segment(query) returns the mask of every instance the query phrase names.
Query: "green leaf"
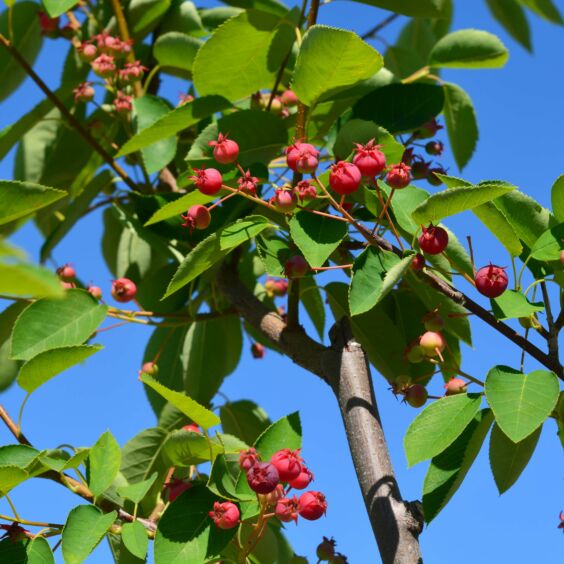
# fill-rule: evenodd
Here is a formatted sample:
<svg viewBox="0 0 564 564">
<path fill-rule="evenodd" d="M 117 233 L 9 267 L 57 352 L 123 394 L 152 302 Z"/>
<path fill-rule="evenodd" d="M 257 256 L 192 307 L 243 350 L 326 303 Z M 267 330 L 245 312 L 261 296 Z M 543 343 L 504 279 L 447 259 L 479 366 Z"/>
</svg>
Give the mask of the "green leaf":
<svg viewBox="0 0 564 564">
<path fill-rule="evenodd" d="M 167 13 L 159 26 L 160 33 L 165 33 L 174 31 L 195 36 L 202 36 L 207 34 L 202 22 L 201 16 L 194 3 L 188 0 L 173 0 Z"/>
<path fill-rule="evenodd" d="M 493 415 L 490 409 L 484 409 L 475 416 L 457 439 L 445 450 L 433 458 L 425 477 L 423 488 L 423 509 L 426 523 L 430 523 L 446 505 L 461 485 L 480 450 L 489 429 L 493 421 Z"/>
<path fill-rule="evenodd" d="M 101 345 L 83 345 L 77 346 L 63 347 L 42 352 L 32 358 L 23 365 L 17 379 L 19 386 L 30 394 L 31 393 L 52 378 L 71 367 L 83 362 L 89 357 L 103 348 Z"/>
<path fill-rule="evenodd" d="M 0 210 L 0 225 L 5 224 L 34 213 L 34 212 L 55 202 L 66 196 L 66 192 L 32 183 L 24 182 L 0 180 L 0 198 L 3 204 Z"/>
<path fill-rule="evenodd" d="M 423 17 L 438 18 L 445 17 L 445 2 L 442 0 L 419 0 L 415 1 L 411 0 L 355 0 L 355 1 L 377 7 L 397 13 L 415 17 Z"/>
<path fill-rule="evenodd" d="M 551 197 L 553 212 L 557 220 L 564 223 L 564 174 L 557 178 L 552 187 L 551 193 Z"/>
<path fill-rule="evenodd" d="M 106 431 L 100 437 L 90 450 L 89 457 L 89 487 L 95 497 L 99 496 L 111 486 L 119 471 L 121 460 L 121 451 L 119 445 L 116 440 L 110 432 Z"/>
<path fill-rule="evenodd" d="M 540 436 L 542 427 L 540 427 L 526 438 L 516 443 L 506 436 L 497 424 L 493 428 L 490 440 L 489 457 L 492 471 L 496 485 L 500 494 L 508 490 L 517 480 L 527 465 L 535 449 Z"/>
<path fill-rule="evenodd" d="M 148 221 L 143 225 L 146 227 L 171 218 L 176 217 L 186 212 L 191 206 L 199 204 L 206 204 L 211 202 L 217 197 L 202 194 L 199 190 L 195 190 L 195 191 L 188 193 L 173 201 L 167 203 L 154 213 Z"/>
<path fill-rule="evenodd" d="M 72 9 L 78 2 L 78 0 L 42 0 L 42 3 L 46 10 L 48 14 L 51 18 L 55 18 L 60 16 L 66 12 Z"/>
<path fill-rule="evenodd" d="M 513 186 L 505 184 L 482 184 L 471 187 L 461 187 L 436 193 L 431 196 L 417 207 L 412 214 L 414 221 L 419 224 L 437 223 L 442 219 L 474 208 L 487 202 L 489 202 L 513 190 Z"/>
<path fill-rule="evenodd" d="M 123 145 L 116 156 L 119 157 L 132 153 L 149 146 L 157 142 L 168 138 L 210 116 L 217 112 L 223 111 L 231 106 L 230 102 L 221 96 L 204 96 L 195 99 L 191 102 L 186 103 L 165 115 L 150 126 L 136 134 Z"/>
<path fill-rule="evenodd" d="M 414 129 L 422 125 L 438 115 L 442 111 L 444 104 L 444 95 L 443 90 L 440 86 L 429 84 L 399 84 L 395 83 L 378 88 L 360 99 L 353 107 L 353 117 L 376 122 L 390 132 L 395 133 Z"/>
<path fill-rule="evenodd" d="M 426 201 L 430 194 L 425 190 L 417 187 L 413 185 L 409 185 L 403 189 L 395 191 L 390 205 L 396 220 L 401 228 L 411 235 L 413 235 L 420 229 L 420 225 L 414 222 L 412 217 L 412 213 L 422 202 Z M 385 185 L 381 184 L 381 186 L 387 192 Z M 386 195 L 389 196 L 388 192 Z"/>
<path fill-rule="evenodd" d="M 186 395 L 169 389 L 162 385 L 149 375 L 143 373 L 139 376 L 141 381 L 152 388 L 197 424 L 204 429 L 208 429 L 220 423 L 220 419 L 211 411 L 207 409 Z"/>
<path fill-rule="evenodd" d="M 37 536 L 26 544 L 27 559 L 26 564 L 54 564 L 55 562 L 51 548 L 46 539 L 40 536 Z"/>
<path fill-rule="evenodd" d="M 8 389 L 16 379 L 21 363 L 10 358 L 12 328 L 17 318 L 27 304 L 23 302 L 15 302 L 9 306 L 0 313 L 0 392 Z"/>
<path fill-rule="evenodd" d="M 561 253 L 564 248 L 564 223 L 562 223 L 548 230 L 539 237 L 531 249 L 530 254 L 531 258 L 543 261 L 555 261 L 560 259 Z"/>
<path fill-rule="evenodd" d="M 269 460 L 274 453 L 283 448 L 288 448 L 292 450 L 296 450 L 301 448 L 302 438 L 302 429 L 298 411 L 291 414 L 278 420 L 268 427 L 259 437 L 254 444 L 255 447 L 260 454 L 263 460 Z"/>
<path fill-rule="evenodd" d="M 438 41 L 431 52 L 428 64 L 433 67 L 454 68 L 499 68 L 504 66 L 509 57 L 508 51 L 499 38 L 489 32 L 472 29 L 454 31 L 448 34 Z"/>
<path fill-rule="evenodd" d="M 554 4 L 551 0 L 518 0 L 519 2 L 544 19 L 551 22 L 562 25 L 564 22 L 558 8 Z"/>
<path fill-rule="evenodd" d="M 409 427 L 404 438 L 404 447 L 409 467 L 420 462 L 431 458 L 441 453 L 457 439 L 479 411 L 481 402 L 481 396 L 477 394 L 461 394 L 445 397 L 435 401 L 426 407 L 415 419 Z"/>
<path fill-rule="evenodd" d="M 183 33 L 173 31 L 160 35 L 154 45 L 153 54 L 165 73 L 167 71 L 173 74 L 178 74 L 178 71 L 186 71 L 180 75 L 185 75 L 192 70 L 194 60 L 198 51 L 203 43 L 201 40 Z"/>
<path fill-rule="evenodd" d="M 223 450 L 222 446 L 216 442 L 212 441 L 200 433 L 188 430 L 180 429 L 172 432 L 163 444 L 163 455 L 170 466 L 181 467 L 187 467 L 200 464 L 211 460 Z"/>
<path fill-rule="evenodd" d="M 486 398 L 495 415 L 496 421 L 503 432 L 514 442 L 520 442 L 540 427 L 555 407 L 559 393 L 559 384 L 555 373 L 543 370 L 538 370 L 526 375 L 516 370 L 506 366 L 495 366 L 488 373 L 485 384 Z"/>
<path fill-rule="evenodd" d="M 130 500 L 135 503 L 140 503 L 148 492 L 158 476 L 158 472 L 154 472 L 148 479 L 132 484 L 125 486 L 121 486 L 117 488 L 117 493 L 122 497 Z"/>
<path fill-rule="evenodd" d="M 170 112 L 170 107 L 164 100 L 155 96 L 145 95 L 140 98 L 135 98 L 133 102 L 135 133 L 139 133 L 148 129 Z M 148 173 L 151 174 L 160 170 L 167 166 L 174 157 L 176 152 L 176 138 L 172 135 L 169 137 L 161 140 L 141 150 L 144 164 Z"/>
<path fill-rule="evenodd" d="M 89 293 L 83 290 L 73 289 L 66 292 L 65 298 L 61 300 L 41 299 L 29 305 L 19 317 L 14 327 L 12 339 L 12 359 L 28 360 L 44 351 L 57 348 L 80 345 L 91 336 L 106 316 L 107 307 L 99 304 Z"/>
<path fill-rule="evenodd" d="M 469 96 L 463 89 L 456 85 L 451 83 L 444 83 L 443 86 L 445 97 L 445 105 L 443 110 L 450 143 L 458 168 L 462 170 L 469 161 L 475 149 L 478 138 L 478 127 L 474 108 L 471 100 Z"/>
<path fill-rule="evenodd" d="M 25 445 L 18 445 L 7 445 L 0 447 L 0 466 L 14 466 L 24 470 L 30 466 L 37 458 L 39 456 L 40 452 L 32 447 Z"/>
<path fill-rule="evenodd" d="M 10 10 L 4 10 L 0 15 L 0 33 L 7 38 L 13 38 L 12 45 L 31 67 L 41 49 L 43 38 L 40 32 L 38 13 L 40 6 L 34 2 L 26 1 L 21 1 L 14 4 Z M 21 65 L 15 60 L 7 49 L 3 48 L 0 52 L 0 102 L 5 99 L 17 89 L 27 75 Z"/>
<path fill-rule="evenodd" d="M 171 3 L 171 0 L 131 0 L 127 7 L 127 20 L 131 32 L 134 38 L 138 39 L 143 37 L 158 25 L 160 20 L 167 11 Z"/>
<path fill-rule="evenodd" d="M 207 484 L 208 489 L 220 497 L 232 500 L 239 500 L 239 495 L 236 489 L 235 481 L 229 471 L 225 455 L 221 454 L 215 458 Z"/>
<path fill-rule="evenodd" d="M 353 32 L 320 25 L 314 25 L 308 29 L 301 44 L 294 71 L 292 89 L 297 95 L 300 101 L 308 106 L 314 106 L 322 97 L 327 97 L 369 78 L 383 67 L 383 60 L 380 54 Z"/>
<path fill-rule="evenodd" d="M 237 529 L 225 530 L 220 529 L 214 525 L 208 514 L 214 503 L 218 498 L 204 486 L 195 485 L 175 500 L 167 509 L 159 522 L 154 544 L 154 554 L 155 562 L 165 564 L 203 563 L 219 555 L 235 534 Z"/>
<path fill-rule="evenodd" d="M 122 530 L 121 535 L 123 543 L 129 552 L 138 558 L 145 560 L 148 548 L 149 541 L 145 527 L 138 521 L 134 521 L 130 523 L 124 523 L 122 526 Z"/>
<path fill-rule="evenodd" d="M 503 212 L 497 208 L 494 203 L 488 202 L 472 209 L 472 211 L 478 218 L 503 245 L 511 256 L 518 256 L 522 253 L 523 249 L 518 236 Z"/>
<path fill-rule="evenodd" d="M 415 253 L 412 253 L 401 259 L 393 253 L 368 246 L 356 259 L 353 266 L 349 294 L 349 303 L 351 315 L 355 316 L 370 310 L 388 294 L 399 281 L 410 265 Z"/>
<path fill-rule="evenodd" d="M 529 51 L 532 51 L 529 24 L 524 10 L 517 0 L 486 0 L 488 6 L 493 16 L 505 29 L 510 35 Z"/>
<path fill-rule="evenodd" d="M 348 226 L 346 222 L 337 221 L 321 216 L 304 211 L 300 211 L 293 215 L 290 221 L 290 233 L 293 241 L 302 252 L 310 267 L 314 268 L 322 266 L 346 235 Z"/>
<path fill-rule="evenodd" d="M 0 293 L 15 296 L 31 296 L 39 298 L 60 298 L 64 296 L 64 291 L 57 276 L 51 271 L 46 268 L 26 263 L 4 264 L 0 263 Z"/>
<path fill-rule="evenodd" d="M 322 342 L 323 341 L 325 329 L 325 320 L 326 316 L 325 311 L 325 306 L 319 287 L 317 286 L 315 277 L 303 277 L 300 282 L 300 299 L 310 318 Z"/>
<path fill-rule="evenodd" d="M 186 285 L 230 253 L 233 249 L 262 232 L 265 229 L 271 226 L 270 222 L 263 216 L 253 215 L 237 221 L 217 231 L 198 244 L 184 259 L 171 281 L 163 298 L 166 298 Z"/>
<path fill-rule="evenodd" d="M 256 237 L 256 245 L 258 254 L 264 266 L 266 273 L 270 276 L 281 277 L 285 277 L 284 268 L 285 263 L 292 254 L 288 242 L 278 237 L 274 237 L 266 238 L 263 234 Z"/>
<path fill-rule="evenodd" d="M 8 493 L 10 490 L 30 477 L 28 472 L 16 466 L 10 465 L 0 466 L 0 497 L 1 497 Z"/>
<path fill-rule="evenodd" d="M 223 404 L 220 409 L 220 415 L 222 427 L 225 432 L 236 436 L 248 444 L 253 444 L 261 433 L 270 425 L 270 421 L 266 412 L 259 406 L 255 403 L 249 400 L 239 400 L 234 402 L 228 402 Z"/>
<path fill-rule="evenodd" d="M 247 10 L 227 21 L 215 31 L 199 50 L 193 64 L 193 81 L 196 89 L 202 96 L 216 94 L 223 96 L 232 101 L 237 100 L 264 88 L 272 86 L 281 63 L 293 44 L 295 36 L 292 22 L 283 20 L 275 15 L 255 10 Z"/>
<path fill-rule="evenodd" d="M 491 300 L 492 309 L 496 318 L 502 320 L 516 318 L 528 317 L 534 313 L 545 310 L 543 302 L 530 303 L 523 293 L 512 290 L 508 290 L 499 297 Z"/>
<path fill-rule="evenodd" d="M 75 507 L 69 514 L 62 535 L 62 551 L 65 564 L 80 564 L 85 560 L 98 544 L 116 519 L 117 515 L 115 511 L 105 514 L 97 508 L 91 505 L 82 505 Z"/>
</svg>

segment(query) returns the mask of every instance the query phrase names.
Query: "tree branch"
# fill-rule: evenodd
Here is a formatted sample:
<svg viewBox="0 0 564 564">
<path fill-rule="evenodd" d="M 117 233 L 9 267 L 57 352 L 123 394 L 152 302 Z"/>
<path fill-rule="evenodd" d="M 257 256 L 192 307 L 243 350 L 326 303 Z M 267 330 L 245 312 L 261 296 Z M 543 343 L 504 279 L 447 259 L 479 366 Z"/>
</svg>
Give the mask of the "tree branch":
<svg viewBox="0 0 564 564">
<path fill-rule="evenodd" d="M 378 32 L 397 19 L 401 15 L 399 14 L 393 13 L 382 21 L 369 30 L 360 37 L 364 40 L 369 39 L 375 37 Z"/>
</svg>

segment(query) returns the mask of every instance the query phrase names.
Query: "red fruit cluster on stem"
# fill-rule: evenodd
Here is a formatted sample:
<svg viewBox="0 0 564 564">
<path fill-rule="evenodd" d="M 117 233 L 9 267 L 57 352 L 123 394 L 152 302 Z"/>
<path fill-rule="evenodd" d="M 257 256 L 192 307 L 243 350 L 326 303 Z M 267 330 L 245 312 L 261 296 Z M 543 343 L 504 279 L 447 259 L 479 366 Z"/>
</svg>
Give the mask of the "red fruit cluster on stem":
<svg viewBox="0 0 564 564">
<path fill-rule="evenodd" d="M 477 290 L 482 294 L 490 298 L 496 298 L 503 294 L 507 288 L 508 284 L 508 277 L 505 271 L 505 268 L 490 264 L 490 265 L 483 267 L 476 272 L 475 281 Z"/>
<path fill-rule="evenodd" d="M 232 529 L 238 525 L 240 517 L 240 512 L 238 506 L 231 502 L 215 502 L 212 510 L 208 514 L 212 519 L 217 527 L 221 529 Z"/>
<path fill-rule="evenodd" d="M 211 221 L 211 214 L 206 206 L 198 204 L 190 207 L 186 214 L 181 215 L 181 217 L 184 222 L 181 226 L 188 228 L 191 232 L 195 229 L 202 230 L 206 229 L 209 225 Z"/>
<path fill-rule="evenodd" d="M 446 396 L 454 395 L 466 392 L 467 388 L 467 382 L 459 378 L 453 377 L 449 381 L 445 383 L 444 387 L 446 391 L 445 392 Z"/>
<path fill-rule="evenodd" d="M 303 143 L 299 141 L 286 148 L 286 158 L 288 167 L 295 172 L 306 173 L 313 173 L 316 169 L 319 163 L 318 159 L 319 151 L 312 145 L 308 143 Z"/>
<path fill-rule="evenodd" d="M 302 494 L 299 499 L 298 510 L 300 516 L 308 520 L 316 520 L 326 513 L 327 505 L 325 497 L 323 493 L 315 491 L 309 491 Z"/>
<path fill-rule="evenodd" d="M 239 154 L 239 145 L 234 141 L 228 138 L 228 134 L 219 133 L 217 140 L 211 141 L 207 144 L 213 148 L 213 156 L 216 161 L 221 164 L 230 164 L 236 162 Z"/>
<path fill-rule="evenodd" d="M 299 255 L 295 255 L 286 261 L 284 269 L 285 269 L 285 275 L 290 279 L 300 278 L 304 276 L 309 270 L 309 266 L 307 262 L 303 257 Z"/>
<path fill-rule="evenodd" d="M 73 282 L 76 277 L 76 271 L 70 264 L 66 264 L 56 269 L 56 273 L 62 281 L 67 282 Z"/>
<path fill-rule="evenodd" d="M 302 459 L 300 455 L 299 450 L 293 451 L 289 449 L 282 449 L 273 455 L 270 461 L 270 463 L 274 465 L 278 471 L 280 479 L 285 482 L 289 482 L 295 479 L 300 475 L 302 467 Z"/>
<path fill-rule="evenodd" d="M 426 253 L 431 255 L 435 255 L 439 254 L 445 250 L 448 244 L 448 233 L 444 228 L 431 224 L 427 227 L 422 227 L 422 233 L 419 238 L 419 245 L 421 250 Z"/>
<path fill-rule="evenodd" d="M 217 169 L 211 168 L 204 168 L 200 169 L 194 169 L 195 175 L 191 177 L 199 191 L 206 195 L 215 195 L 221 189 L 223 182 L 222 175 Z"/>
<path fill-rule="evenodd" d="M 362 175 L 360 170 L 355 164 L 344 161 L 340 161 L 331 166 L 331 172 L 329 176 L 329 183 L 332 190 L 341 195 L 345 195 L 357 191 L 360 186 L 362 179 Z"/>
<path fill-rule="evenodd" d="M 360 171 L 363 177 L 368 178 L 373 178 L 381 174 L 386 166 L 386 159 L 384 153 L 380 151 L 381 145 L 375 144 L 375 140 L 373 139 L 364 145 L 360 144 L 356 144 L 355 155 L 353 159 L 353 163 Z"/>
<path fill-rule="evenodd" d="M 402 162 L 393 166 L 392 166 L 386 176 L 386 183 L 393 188 L 398 189 L 404 188 L 410 184 L 411 178 L 411 173 L 410 175 L 411 168 L 407 165 Z"/>
<path fill-rule="evenodd" d="M 134 282 L 127 278 L 120 278 L 113 281 L 111 290 L 111 294 L 113 298 L 117 301 L 121 303 L 126 303 L 134 299 L 136 294 L 137 288 Z"/>
<path fill-rule="evenodd" d="M 278 471 L 274 465 L 266 462 L 256 462 L 247 470 L 247 480 L 250 488 L 258 494 L 267 494 L 274 491 L 280 480 L 280 478 Z"/>
</svg>

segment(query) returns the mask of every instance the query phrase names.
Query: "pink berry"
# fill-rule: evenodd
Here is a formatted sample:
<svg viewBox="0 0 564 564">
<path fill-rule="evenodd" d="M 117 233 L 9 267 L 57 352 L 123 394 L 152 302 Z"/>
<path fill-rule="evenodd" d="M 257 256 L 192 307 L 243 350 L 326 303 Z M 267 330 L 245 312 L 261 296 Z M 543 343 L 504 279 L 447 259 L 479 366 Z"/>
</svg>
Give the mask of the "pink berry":
<svg viewBox="0 0 564 564">
<path fill-rule="evenodd" d="M 208 513 L 216 526 L 221 529 L 231 529 L 237 526 L 239 522 L 240 514 L 239 508 L 233 502 L 214 502 L 213 510 Z"/>
<path fill-rule="evenodd" d="M 276 189 L 275 194 L 270 200 L 270 204 L 275 206 L 279 211 L 284 212 L 289 212 L 296 208 L 297 202 L 297 195 L 293 189 L 287 189 L 283 188 L 281 189 Z"/>
<path fill-rule="evenodd" d="M 254 196 L 256 195 L 258 181 L 260 180 L 256 177 L 252 176 L 250 172 L 246 171 L 244 175 L 237 180 L 238 184 L 239 190 Z"/>
<path fill-rule="evenodd" d="M 144 363 L 141 369 L 141 373 L 147 374 L 151 376 L 155 376 L 158 372 L 158 365 L 154 362 L 148 362 Z"/>
<path fill-rule="evenodd" d="M 178 497 L 183 493 L 192 487 L 192 483 L 177 478 L 173 478 L 173 480 L 165 485 L 168 492 L 167 497 L 170 502 L 174 501 Z"/>
<path fill-rule="evenodd" d="M 256 462 L 247 472 L 247 480 L 251 489 L 257 493 L 262 494 L 267 494 L 273 491 L 280 481 L 278 471 L 274 465 L 264 462 Z"/>
<path fill-rule="evenodd" d="M 293 106 L 297 105 L 299 101 L 297 96 L 292 90 L 288 89 L 289 90 L 285 90 L 280 96 L 280 99 L 282 103 L 288 106 Z"/>
<path fill-rule="evenodd" d="M 92 69 L 94 73 L 103 78 L 108 78 L 115 74 L 116 68 L 114 57 L 105 54 L 101 54 L 95 59 L 91 62 Z"/>
<path fill-rule="evenodd" d="M 211 215 L 207 207 L 203 205 L 195 205 L 190 207 L 186 214 L 180 216 L 184 220 L 183 227 L 187 227 L 191 232 L 195 229 L 202 230 L 206 229 L 209 225 L 211 221 Z"/>
<path fill-rule="evenodd" d="M 411 407 L 418 408 L 422 406 L 426 403 L 428 397 L 428 393 L 425 387 L 419 384 L 415 384 L 410 386 L 405 393 L 405 400 Z"/>
<path fill-rule="evenodd" d="M 444 338 L 441 333 L 432 331 L 427 331 L 419 338 L 419 346 L 422 350 L 425 356 L 432 358 L 439 355 L 444 350 L 446 346 L 446 342 Z"/>
<path fill-rule="evenodd" d="M 118 114 L 126 114 L 132 111 L 133 107 L 132 103 L 133 101 L 132 96 L 128 95 L 121 91 L 118 91 L 113 103 L 115 110 Z"/>
<path fill-rule="evenodd" d="M 67 290 L 72 289 L 76 287 L 74 283 L 61 281 L 60 283 L 63 289 Z"/>
<path fill-rule="evenodd" d="M 423 255 L 419 253 L 417 253 L 413 259 L 411 263 L 411 269 L 415 271 L 422 271 L 425 265 L 425 259 Z"/>
<path fill-rule="evenodd" d="M 299 515 L 308 520 L 316 520 L 326 513 L 327 505 L 325 497 L 323 493 L 314 491 L 309 491 L 302 494 L 299 499 L 298 506 Z"/>
<path fill-rule="evenodd" d="M 300 473 L 297 477 L 293 479 L 288 482 L 291 487 L 300 490 L 304 489 L 313 481 L 314 477 L 311 471 L 302 464 Z"/>
<path fill-rule="evenodd" d="M 75 102 L 79 103 L 83 103 L 91 101 L 94 97 L 95 91 L 90 82 L 84 82 L 77 85 L 77 87 L 73 89 L 74 97 Z"/>
<path fill-rule="evenodd" d="M 475 277 L 476 289 L 482 294 L 490 298 L 496 298 L 503 294 L 508 285 L 508 277 L 504 268 L 490 264 L 478 270 Z"/>
<path fill-rule="evenodd" d="M 208 142 L 208 145 L 214 147 L 213 152 L 213 156 L 216 161 L 221 164 L 229 164 L 234 162 L 237 160 L 239 153 L 239 147 L 237 143 L 221 133 L 219 133 L 217 140 Z"/>
<path fill-rule="evenodd" d="M 393 188 L 397 189 L 401 189 L 407 187 L 411 180 L 410 172 L 411 168 L 402 162 L 396 165 L 392 166 L 387 174 L 386 179 L 386 183 Z"/>
<path fill-rule="evenodd" d="M 254 359 L 262 359 L 265 355 L 265 347 L 260 343 L 256 343 L 256 342 L 251 345 L 251 353 Z"/>
<path fill-rule="evenodd" d="M 281 481 L 288 482 L 297 478 L 300 474 L 302 467 L 301 463 L 302 459 L 299 453 L 299 450 L 293 451 L 289 449 L 282 449 L 274 454 L 271 458 L 270 463 L 276 467 Z"/>
<path fill-rule="evenodd" d="M 316 188 L 312 185 L 310 181 L 306 180 L 301 180 L 296 186 L 296 191 L 298 195 L 301 202 L 313 200 L 317 197 L 317 192 Z"/>
<path fill-rule="evenodd" d="M 91 62 L 96 58 L 97 54 L 97 49 L 95 45 L 88 43 L 84 42 L 77 47 L 78 54 L 80 59 L 85 62 Z"/>
<path fill-rule="evenodd" d="M 425 145 L 425 149 L 426 151 L 429 155 L 438 156 L 442 155 L 444 148 L 444 146 L 442 142 L 438 141 L 430 141 Z"/>
<path fill-rule="evenodd" d="M 355 192 L 359 188 L 362 178 L 361 172 L 356 165 L 345 161 L 339 161 L 339 162 L 331 166 L 331 172 L 329 178 L 329 183 L 332 189 L 337 193 L 341 195 L 345 195 Z"/>
<path fill-rule="evenodd" d="M 265 289 L 268 295 L 272 297 L 273 296 L 282 297 L 286 295 L 288 290 L 288 281 L 284 279 L 276 279 L 268 278 L 265 283 Z"/>
<path fill-rule="evenodd" d="M 427 228 L 423 227 L 422 232 L 419 238 L 419 245 L 421 250 L 426 253 L 432 255 L 440 254 L 448 246 L 448 233 L 441 227 L 437 227 L 431 224 Z"/>
<path fill-rule="evenodd" d="M 74 268 L 68 264 L 65 264 L 57 269 L 56 272 L 60 279 L 66 282 L 73 282 L 76 277 L 76 272 Z"/>
<path fill-rule="evenodd" d="M 88 286 L 88 291 L 95 299 L 100 300 L 102 297 L 102 289 L 97 286 Z"/>
<path fill-rule="evenodd" d="M 255 448 L 252 447 L 247 450 L 240 453 L 239 458 L 239 465 L 241 469 L 247 471 L 259 461 L 259 457 L 257 452 Z"/>
<path fill-rule="evenodd" d="M 141 61 L 136 61 L 132 63 L 126 63 L 122 69 L 118 72 L 119 80 L 124 84 L 132 84 L 142 79 L 145 73 L 148 69 L 139 62 Z"/>
<path fill-rule="evenodd" d="M 197 424 L 193 423 L 182 426 L 182 430 L 183 430 L 196 433 L 201 434 L 201 430 L 199 426 Z"/>
<path fill-rule="evenodd" d="M 117 301 L 121 303 L 126 303 L 134 299 L 137 289 L 135 283 L 130 280 L 126 278 L 120 278 L 112 282 L 111 294 L 113 298 Z"/>
<path fill-rule="evenodd" d="M 217 169 L 211 168 L 203 169 L 193 169 L 196 175 L 191 177 L 199 191 L 206 195 L 214 195 L 221 189 L 223 181 L 221 173 Z"/>
<path fill-rule="evenodd" d="M 463 380 L 459 378 L 453 377 L 446 383 L 445 383 L 444 387 L 446 391 L 446 396 L 454 395 L 462 393 L 466 393 L 467 387 L 467 383 Z"/>
<path fill-rule="evenodd" d="M 374 143 L 376 142 L 372 138 L 366 145 L 356 144 L 355 155 L 353 162 L 359 169 L 363 177 L 369 178 L 373 178 L 379 175 L 384 169 L 386 165 L 386 159 L 384 154 L 379 150 L 381 146 Z"/>
<path fill-rule="evenodd" d="M 284 269 L 285 270 L 285 274 L 289 279 L 296 278 L 301 278 L 307 273 L 309 269 L 309 265 L 303 257 L 299 255 L 295 255 L 286 261 Z"/>
<path fill-rule="evenodd" d="M 278 519 L 283 522 L 288 522 L 292 521 L 297 522 L 298 516 L 298 499 L 296 495 L 291 498 L 283 498 L 278 500 L 275 507 L 275 514 Z"/>
<path fill-rule="evenodd" d="M 290 169 L 296 172 L 305 173 L 311 173 L 315 171 L 318 165 L 318 158 L 319 152 L 312 144 L 297 142 L 286 149 L 286 154 L 287 164 Z"/>
</svg>

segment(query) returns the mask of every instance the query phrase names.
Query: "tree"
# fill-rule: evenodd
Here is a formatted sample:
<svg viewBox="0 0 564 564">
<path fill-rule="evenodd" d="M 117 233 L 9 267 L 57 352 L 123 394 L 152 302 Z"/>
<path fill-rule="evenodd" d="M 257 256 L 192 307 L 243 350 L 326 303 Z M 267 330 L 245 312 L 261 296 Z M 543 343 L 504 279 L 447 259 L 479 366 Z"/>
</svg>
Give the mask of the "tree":
<svg viewBox="0 0 564 564">
<path fill-rule="evenodd" d="M 311 477 L 300 456 L 301 430 L 298 413 L 271 423 L 253 401 L 225 402 L 216 416 L 213 402 L 224 378 L 238 367 L 243 333 L 251 337 L 257 358 L 272 347 L 327 383 L 336 395 L 368 514 L 384 562 L 420 562 L 419 536 L 425 523 L 434 519 L 460 486 L 488 434 L 492 472 L 501 493 L 511 487 L 529 461 L 545 420 L 554 419 L 562 439 L 563 409 L 559 381 L 564 378 L 557 347 L 564 314 L 553 309 L 547 283 L 563 288 L 564 180 L 555 180 L 550 212 L 505 181 L 472 183 L 450 175 L 427 158 L 440 156 L 444 146 L 435 139 L 442 113 L 452 152 L 461 171 L 472 156 L 479 132 L 469 94 L 439 77 L 442 68 L 499 68 L 509 55 L 499 38 L 482 30 L 450 30 L 450 2 L 373 0 L 368 4 L 397 10 L 361 38 L 353 32 L 317 25 L 318 1 L 291 9 L 277 2 L 239 3 L 244 8 L 198 9 L 190 2 L 97 3 L 86 6 L 44 0 L 43 8 L 29 1 L 12 4 L 0 19 L 3 80 L 0 96 L 6 98 L 29 76 L 47 98 L 0 134 L 0 155 L 18 143 L 15 180 L 0 181 L 2 231 L 7 236 L 32 217 L 45 237 L 40 259 L 46 263 L 57 245 L 87 213 L 104 207 L 104 258 L 116 278 L 110 289 L 85 285 L 70 264 L 52 271 L 24 261 L 13 246 L 1 241 L 0 292 L 13 303 L 2 313 L 1 366 L 7 384 L 14 380 L 30 395 L 56 375 L 100 351 L 95 334 L 126 322 L 154 326 L 139 375 L 159 423 L 134 437 L 121 449 L 109 431 L 88 448 L 36 450 L 27 439 L 18 423 L 2 408 L 0 415 L 17 442 L 0 448 L 1 494 L 36 476 L 54 480 L 84 498 L 63 525 L 10 518 L 0 550 L 3 560 L 52 559 L 48 538 L 61 536 L 64 561 L 81 562 L 107 536 L 117 561 L 143 559 L 153 538 L 155 562 L 261 562 L 265 552 L 272 561 L 298 562 L 283 534 L 282 522 L 321 518 L 329 500 L 309 484 Z M 389 457 L 372 384 L 370 364 L 388 381 L 395 394 L 420 411 L 403 440 L 409 465 L 431 459 L 420 502 L 403 500 Z M 495 364 L 483 381 L 461 369 L 460 342 L 472 342 L 467 315 L 471 313 L 537 361 L 536 371 Z M 514 276 L 494 264 L 475 269 L 471 241 L 466 248 L 440 221 L 471 210 L 506 250 Z M 523 4 L 554 23 L 563 23 L 552 3 L 488 2 L 493 14 L 524 47 L 531 48 Z M 60 88 L 52 91 L 32 68 L 44 37 L 70 41 Z M 366 42 L 399 16 L 409 17 L 396 43 L 383 56 Z M 187 79 L 189 88 L 177 108 L 157 93 L 169 74 Z M 486 308 L 458 288 L 456 275 L 473 285 L 472 294 L 492 299 Z M 432 378 L 445 378 L 445 396 L 429 397 L 426 386 Z M 327 315 L 334 317 L 327 344 L 323 344 Z M 103 88 L 87 81 L 91 71 L 103 81 Z M 306 314 L 317 333 L 315 337 L 304 328 Z M 340 560 L 326 541 L 327 559 Z M 441 188 L 431 193 L 413 182 Z M 61 27 L 58 17 L 67 12 L 68 23 Z M 330 283 L 322 274 L 335 271 Z"/>
</svg>

